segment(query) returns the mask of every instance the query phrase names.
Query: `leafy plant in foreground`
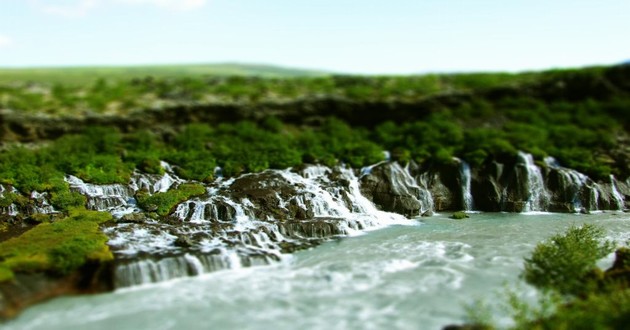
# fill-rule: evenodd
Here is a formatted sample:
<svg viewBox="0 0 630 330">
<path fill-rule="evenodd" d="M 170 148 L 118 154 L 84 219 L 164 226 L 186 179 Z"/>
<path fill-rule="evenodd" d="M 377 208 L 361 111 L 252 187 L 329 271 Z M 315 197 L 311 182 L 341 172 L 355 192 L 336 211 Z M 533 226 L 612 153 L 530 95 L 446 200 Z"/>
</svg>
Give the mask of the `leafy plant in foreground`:
<svg viewBox="0 0 630 330">
<path fill-rule="evenodd" d="M 574 226 L 570 227 L 565 234 L 554 235 L 546 241 L 538 244 L 530 257 L 525 259 L 525 268 L 522 275 L 528 283 L 545 290 L 553 290 L 563 294 L 578 295 L 583 294 L 589 289 L 598 269 L 595 263 L 613 251 L 613 244 L 609 241 L 602 241 L 604 234 L 602 229 L 593 225 L 586 224 L 580 227 Z"/>
</svg>

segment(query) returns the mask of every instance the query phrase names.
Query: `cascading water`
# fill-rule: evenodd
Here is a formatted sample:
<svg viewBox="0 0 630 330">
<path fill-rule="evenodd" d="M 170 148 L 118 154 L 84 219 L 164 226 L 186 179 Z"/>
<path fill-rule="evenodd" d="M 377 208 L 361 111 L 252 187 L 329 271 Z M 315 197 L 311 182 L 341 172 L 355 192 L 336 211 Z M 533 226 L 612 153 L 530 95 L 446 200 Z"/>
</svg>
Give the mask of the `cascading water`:
<svg viewBox="0 0 630 330">
<path fill-rule="evenodd" d="M 130 183 L 130 187 L 133 191 L 144 190 L 148 191 L 151 194 L 158 192 L 167 192 L 173 185 L 185 182 L 175 175 L 170 164 L 162 161 L 160 164 L 165 173 L 162 175 L 154 175 L 137 172 L 133 175 Z"/>
<path fill-rule="evenodd" d="M 575 170 L 563 167 L 552 157 L 546 157 L 545 162 L 549 168 L 556 170 L 560 177 L 559 187 L 563 190 L 564 196 L 562 196 L 563 200 L 571 203 L 573 212 L 590 211 L 597 211 L 598 209 L 599 191 L 600 187 L 585 175 Z M 586 205 L 582 202 L 585 197 L 582 196 L 587 196 Z"/>
<path fill-rule="evenodd" d="M 78 177 L 68 175 L 65 179 L 68 183 L 71 189 L 87 197 L 87 208 L 93 210 L 110 212 L 116 217 L 120 217 L 125 214 L 131 213 L 138 210 L 135 206 L 135 201 L 132 189 L 122 184 L 97 185 L 86 183 Z"/>
<path fill-rule="evenodd" d="M 522 165 L 526 172 L 526 182 L 525 187 L 527 191 L 527 199 L 523 208 L 523 212 L 545 211 L 549 198 L 540 169 L 539 167 L 535 165 L 532 155 L 519 151 L 517 165 Z"/>
<path fill-rule="evenodd" d="M 403 196 L 408 196 L 416 199 L 420 205 L 420 215 L 433 211 L 434 202 L 430 191 L 427 184 L 428 178 L 422 175 L 414 178 L 410 173 L 408 164 L 404 169 L 397 162 L 393 162 L 390 167 L 390 172 L 392 189 L 395 194 Z"/>
<path fill-rule="evenodd" d="M 473 197 L 471 191 L 471 172 L 469 164 L 462 160 L 460 160 L 460 167 L 459 171 L 460 175 L 463 207 L 465 211 L 472 211 L 474 207 Z"/>
<path fill-rule="evenodd" d="M 191 276 L 223 269 L 265 264 L 282 259 L 283 253 L 310 246 L 323 239 L 338 235 L 352 235 L 360 231 L 396 223 L 409 223 L 403 216 L 377 210 L 375 206 L 360 193 L 359 181 L 352 169 L 342 168 L 331 169 L 321 166 L 308 166 L 299 173 L 288 170 L 281 171 L 271 170 L 256 174 L 250 174 L 224 181 L 220 180 L 209 186 L 204 196 L 194 198 L 178 205 L 170 216 L 180 222 L 175 225 L 163 223 L 122 224 L 106 229 L 111 245 L 119 260 L 116 270 L 116 285 L 121 287 L 161 281 L 184 276 Z M 235 193 L 243 189 L 250 192 L 242 195 Z M 261 213 L 262 208 L 268 211 Z"/>
<path fill-rule="evenodd" d="M 16 203 L 12 203 L 7 206 L 0 209 L 3 214 L 6 214 L 10 216 L 15 216 L 19 214 L 19 212 Z M 5 197 L 5 194 L 8 193 L 16 194 L 19 193 L 14 187 L 10 187 L 10 189 L 7 189 L 4 185 L 0 185 L 0 197 Z"/>
<path fill-rule="evenodd" d="M 624 198 L 618 190 L 617 185 L 617 183 L 615 178 L 611 173 L 610 177 L 611 185 L 612 196 L 615 200 L 617 208 L 617 210 L 623 210 L 624 208 Z"/>
</svg>

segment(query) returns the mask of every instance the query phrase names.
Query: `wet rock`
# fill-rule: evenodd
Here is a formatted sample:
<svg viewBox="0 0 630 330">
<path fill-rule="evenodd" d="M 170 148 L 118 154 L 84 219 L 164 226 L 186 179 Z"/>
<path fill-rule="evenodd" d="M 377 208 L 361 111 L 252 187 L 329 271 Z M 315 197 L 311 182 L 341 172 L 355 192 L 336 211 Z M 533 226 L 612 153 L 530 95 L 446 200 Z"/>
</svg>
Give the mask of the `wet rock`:
<svg viewBox="0 0 630 330">
<path fill-rule="evenodd" d="M 418 215 L 423 206 L 418 198 L 420 194 L 420 188 L 415 184 L 415 180 L 396 163 L 384 163 L 384 164 L 376 166 L 371 170 L 370 174 L 366 175 L 361 178 L 361 193 L 381 209 L 385 211 L 398 213 L 410 217 Z"/>
<path fill-rule="evenodd" d="M 245 199 L 255 205 L 255 216 L 259 219 L 266 219 L 270 218 L 279 219 L 286 219 L 291 218 L 291 212 L 283 205 L 283 201 L 287 201 L 298 193 L 295 188 L 277 172 L 269 171 L 264 172 L 246 175 L 237 178 L 230 187 L 229 194 L 232 200 L 243 200 Z"/>
<path fill-rule="evenodd" d="M 119 222 L 124 222 L 141 223 L 145 222 L 147 220 L 147 216 L 143 213 L 129 213 L 131 214 L 126 214 L 121 217 L 118 221 Z"/>
<path fill-rule="evenodd" d="M 191 237 L 181 235 L 183 236 L 178 236 L 176 240 L 174 241 L 174 245 L 181 248 L 189 248 L 193 246 L 195 244 L 194 243 Z"/>
</svg>

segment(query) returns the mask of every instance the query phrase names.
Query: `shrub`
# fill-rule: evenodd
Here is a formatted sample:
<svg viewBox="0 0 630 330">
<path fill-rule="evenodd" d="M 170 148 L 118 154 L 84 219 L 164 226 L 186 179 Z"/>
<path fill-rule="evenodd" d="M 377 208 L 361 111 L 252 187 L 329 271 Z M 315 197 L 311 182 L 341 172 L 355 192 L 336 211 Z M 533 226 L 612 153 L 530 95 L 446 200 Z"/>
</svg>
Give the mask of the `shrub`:
<svg viewBox="0 0 630 330">
<path fill-rule="evenodd" d="M 86 197 L 76 192 L 72 192 L 68 190 L 63 191 L 55 192 L 51 192 L 51 203 L 57 210 L 64 211 L 68 211 L 74 208 L 80 207 L 84 207 L 86 203 Z"/>
<path fill-rule="evenodd" d="M 523 277 L 528 283 L 545 290 L 553 290 L 565 295 L 578 295 L 583 294 L 589 290 L 589 286 L 593 284 L 591 276 L 598 269 L 595 262 L 611 253 L 613 249 L 612 243 L 608 241 L 602 242 L 604 234 L 602 229 L 593 225 L 587 224 L 580 227 L 573 226 L 569 228 L 565 234 L 554 235 L 548 240 L 537 245 L 530 257 L 525 259 Z"/>
</svg>

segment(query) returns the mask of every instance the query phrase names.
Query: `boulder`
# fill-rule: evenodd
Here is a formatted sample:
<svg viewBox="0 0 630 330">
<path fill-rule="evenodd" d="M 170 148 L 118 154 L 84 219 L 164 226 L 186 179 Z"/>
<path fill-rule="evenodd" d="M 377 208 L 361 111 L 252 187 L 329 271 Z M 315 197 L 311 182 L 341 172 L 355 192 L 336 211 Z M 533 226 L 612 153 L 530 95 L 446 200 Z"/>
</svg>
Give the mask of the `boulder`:
<svg viewBox="0 0 630 330">
<path fill-rule="evenodd" d="M 418 216 L 422 207 L 421 201 L 418 198 L 421 192 L 419 187 L 415 184 L 415 180 L 403 169 L 396 163 L 383 163 L 372 168 L 371 172 L 361 178 L 361 193 L 375 204 L 380 209 L 385 211 L 398 213 L 407 216 Z"/>
</svg>

